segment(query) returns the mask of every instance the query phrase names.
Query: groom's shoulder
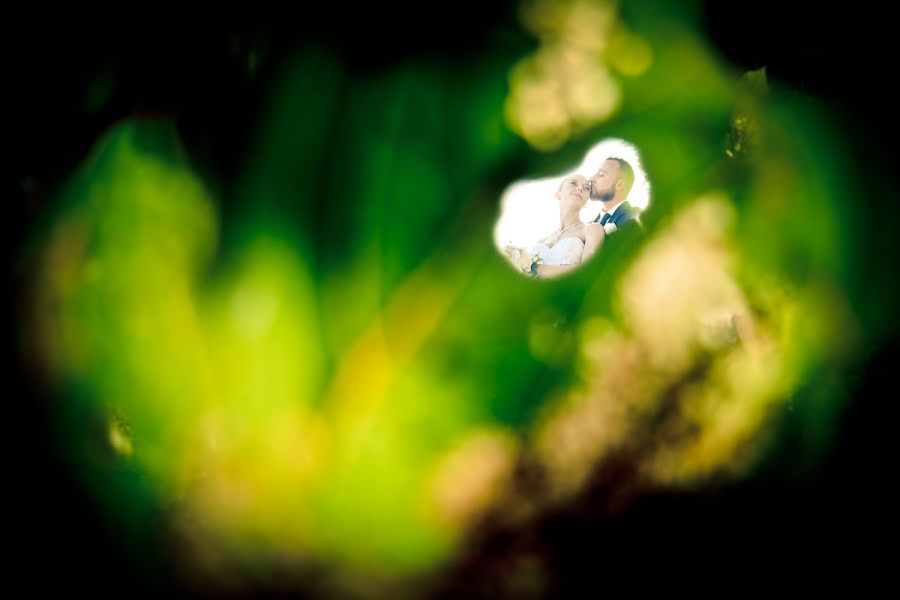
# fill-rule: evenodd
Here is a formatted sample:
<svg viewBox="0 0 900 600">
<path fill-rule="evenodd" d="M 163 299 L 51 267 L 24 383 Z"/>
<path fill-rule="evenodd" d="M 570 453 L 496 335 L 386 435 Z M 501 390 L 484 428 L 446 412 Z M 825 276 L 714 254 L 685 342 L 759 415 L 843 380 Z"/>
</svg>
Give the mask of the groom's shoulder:
<svg viewBox="0 0 900 600">
<path fill-rule="evenodd" d="M 633 222 L 639 226 L 640 226 L 640 219 L 639 221 L 640 212 L 638 209 L 626 202 L 619 207 L 614 216 L 614 220 L 619 228 L 622 224 Z"/>
<path fill-rule="evenodd" d="M 623 213 L 629 216 L 629 218 L 635 218 L 640 215 L 640 210 L 633 205 L 626 201 L 622 204 L 621 209 L 623 209 Z"/>
</svg>

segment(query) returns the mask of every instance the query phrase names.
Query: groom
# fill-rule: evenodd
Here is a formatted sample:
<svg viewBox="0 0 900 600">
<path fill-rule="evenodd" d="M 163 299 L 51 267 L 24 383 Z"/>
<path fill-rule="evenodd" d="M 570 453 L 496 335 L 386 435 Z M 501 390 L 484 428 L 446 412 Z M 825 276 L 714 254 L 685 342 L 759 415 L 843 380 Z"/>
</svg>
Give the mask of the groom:
<svg viewBox="0 0 900 600">
<path fill-rule="evenodd" d="M 603 207 L 600 213 L 594 220 L 604 226 L 608 236 L 620 230 L 636 228 L 640 231 L 639 211 L 628 203 L 626 199 L 634 181 L 634 173 L 630 164 L 623 159 L 610 157 L 603 162 L 597 172 L 590 180 L 591 186 L 590 199 L 600 201 Z M 610 222 L 616 227 L 611 227 Z"/>
</svg>

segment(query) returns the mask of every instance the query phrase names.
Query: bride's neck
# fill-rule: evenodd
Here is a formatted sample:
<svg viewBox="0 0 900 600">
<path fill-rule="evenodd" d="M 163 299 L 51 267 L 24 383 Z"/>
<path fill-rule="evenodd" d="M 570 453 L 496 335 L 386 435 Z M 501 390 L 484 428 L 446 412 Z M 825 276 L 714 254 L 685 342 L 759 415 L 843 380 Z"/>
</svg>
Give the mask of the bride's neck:
<svg viewBox="0 0 900 600">
<path fill-rule="evenodd" d="M 572 209 L 566 210 L 561 207 L 560 210 L 560 217 L 561 229 L 564 229 L 580 222 L 580 209 Z"/>
</svg>

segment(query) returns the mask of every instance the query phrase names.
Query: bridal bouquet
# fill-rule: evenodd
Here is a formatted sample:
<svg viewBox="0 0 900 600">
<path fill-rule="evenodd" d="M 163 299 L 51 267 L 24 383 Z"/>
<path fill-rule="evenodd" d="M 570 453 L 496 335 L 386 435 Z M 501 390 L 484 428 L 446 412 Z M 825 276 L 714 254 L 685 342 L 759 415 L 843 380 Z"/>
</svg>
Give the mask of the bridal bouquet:
<svg viewBox="0 0 900 600">
<path fill-rule="evenodd" d="M 533 262 L 541 263 L 544 259 L 532 248 L 528 249 L 510 245 L 507 245 L 504 249 L 507 256 L 518 269 L 523 272 L 529 272 Z"/>
</svg>

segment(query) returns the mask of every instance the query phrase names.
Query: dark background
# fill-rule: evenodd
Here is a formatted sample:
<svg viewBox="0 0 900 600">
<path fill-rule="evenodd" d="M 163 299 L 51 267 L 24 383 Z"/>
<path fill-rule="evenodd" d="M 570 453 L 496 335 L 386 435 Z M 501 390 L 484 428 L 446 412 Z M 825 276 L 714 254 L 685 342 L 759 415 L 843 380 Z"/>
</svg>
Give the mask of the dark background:
<svg viewBox="0 0 900 600">
<path fill-rule="evenodd" d="M 338 52 L 355 73 L 371 73 L 423 53 L 447 60 L 478 60 L 472 48 L 498 28 L 516 28 L 515 8 L 499 3 L 458 3 L 448 6 L 409 8 L 406 21 L 385 21 L 381 7 L 341 10 L 322 7 L 310 14 L 191 15 L 146 9 L 128 17 L 30 14 L 11 18 L 6 91 L 13 104 L 6 112 L 10 173 L 7 189 L 7 314 L 3 363 L 10 371 L 5 414 L 8 470 L 4 490 L 12 505 L 5 513 L 14 533 L 5 539 L 12 563 L 6 585 L 36 592 L 54 588 L 100 595 L 155 596 L 187 593 L 164 559 L 162 539 L 148 539 L 141 549 L 125 543 L 98 512 L 54 444 L 49 405 L 38 374 L 21 354 L 22 287 L 28 275 L 22 249 L 56 191 L 105 128 L 129 115 L 175 115 L 186 146 L 214 188 L 228 189 L 252 130 L 266 80 L 287 50 L 312 41 Z M 769 464 L 749 482 L 703 493 L 648 497 L 614 518 L 599 518 L 589 509 L 590 500 L 548 517 L 520 536 L 490 535 L 455 568 L 442 590 L 449 596 L 493 596 L 514 593 L 502 586 L 504 558 L 536 553 L 551 570 L 553 596 L 618 583 L 636 586 L 690 589 L 715 579 L 734 589 L 783 577 L 804 587 L 827 587 L 838 580 L 864 587 L 884 577 L 890 561 L 877 542 L 892 539 L 894 496 L 887 491 L 895 470 L 888 461 L 896 393 L 894 373 L 900 354 L 892 320 L 847 379 L 851 399 L 832 448 L 822 463 L 799 479 L 782 464 Z M 873 3 L 859 2 L 830 9 L 820 4 L 766 1 L 701 3 L 705 29 L 712 45 L 741 70 L 766 66 L 770 80 L 787 84 L 812 104 L 829 107 L 847 135 L 857 196 L 848 200 L 848 209 L 868 214 L 868 242 L 859 261 L 881 285 L 896 253 L 897 195 L 894 183 L 896 101 L 888 88 L 894 73 L 891 26 Z M 251 51 L 259 67 L 252 74 L 245 66 Z M 260 583 L 259 595 L 285 592 Z"/>
</svg>

